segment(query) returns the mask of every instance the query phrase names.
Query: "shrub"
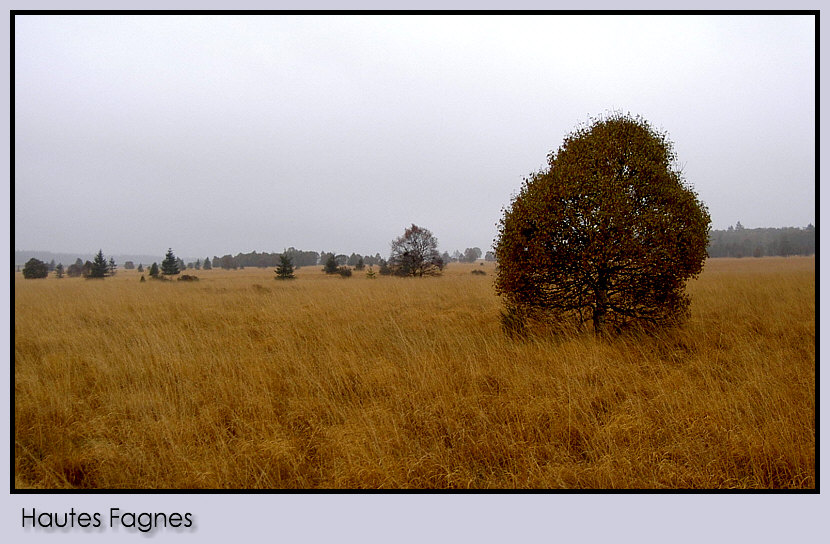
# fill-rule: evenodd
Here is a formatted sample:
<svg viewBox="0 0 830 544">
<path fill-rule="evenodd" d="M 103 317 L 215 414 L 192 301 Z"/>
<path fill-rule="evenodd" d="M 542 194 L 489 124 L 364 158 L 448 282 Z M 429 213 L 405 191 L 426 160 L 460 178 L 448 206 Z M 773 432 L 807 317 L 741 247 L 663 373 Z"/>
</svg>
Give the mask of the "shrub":
<svg viewBox="0 0 830 544">
<path fill-rule="evenodd" d="M 334 274 L 339 273 L 337 262 L 334 254 L 329 254 L 324 265 L 323 272 L 327 274 Z"/>
<path fill-rule="evenodd" d="M 47 278 L 49 271 L 49 269 L 47 264 L 35 258 L 31 258 L 24 266 L 22 271 L 24 279 L 38 279 Z"/>
</svg>

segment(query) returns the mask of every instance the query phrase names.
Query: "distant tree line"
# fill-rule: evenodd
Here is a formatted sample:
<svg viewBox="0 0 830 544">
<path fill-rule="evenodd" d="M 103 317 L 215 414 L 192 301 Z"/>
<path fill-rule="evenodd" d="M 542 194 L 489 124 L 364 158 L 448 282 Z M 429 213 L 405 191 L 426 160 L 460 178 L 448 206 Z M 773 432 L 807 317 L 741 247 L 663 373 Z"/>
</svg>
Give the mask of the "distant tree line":
<svg viewBox="0 0 830 544">
<path fill-rule="evenodd" d="M 259 252 L 255 251 L 248 253 L 239 253 L 236 255 L 227 254 L 220 257 L 215 256 L 211 259 L 206 258 L 203 264 L 206 269 L 212 268 L 231 269 L 236 269 L 248 267 L 265 268 L 273 268 L 278 266 L 282 263 L 280 257 L 284 255 L 291 260 L 295 269 L 302 266 L 313 266 L 318 264 L 319 256 L 318 252 L 308 251 L 303 251 L 292 247 L 284 252 L 276 253 Z"/>
<path fill-rule="evenodd" d="M 767 228 L 745 229 L 739 221 L 736 226 L 723 230 L 714 230 L 710 232 L 709 257 L 746 257 L 810 255 L 815 253 L 815 227 L 811 224 L 804 228 Z M 324 266 L 326 273 L 343 275 L 346 266 L 361 271 L 368 267 L 378 267 L 381 275 L 394 274 L 388 263 L 378 252 L 374 255 L 346 254 L 327 251 L 305 251 L 291 247 L 284 252 L 279 253 L 257 252 L 231 254 L 186 264 L 187 268 L 211 268 L 236 269 L 248 267 L 265 268 L 275 268 L 283 265 L 281 257 L 288 257 L 294 269 L 306 266 Z M 442 267 L 452 263 L 472 263 L 482 258 L 482 250 L 476 246 L 462 251 L 456 250 L 451 254 L 445 251 L 440 257 Z M 494 251 L 487 251 L 483 256 L 485 261 L 492 262 L 496 260 Z M 180 262 L 180 270 L 186 266 Z"/>
<path fill-rule="evenodd" d="M 281 259 L 283 255 L 290 259 L 295 269 L 306 266 L 329 266 L 330 271 L 332 265 L 328 263 L 332 258 L 336 267 L 351 267 L 359 271 L 375 266 L 382 267 L 388 262 L 378 253 L 371 255 L 362 255 L 354 252 L 349 255 L 325 250 L 319 252 L 313 251 L 305 251 L 290 247 L 285 252 L 275 253 L 253 251 L 249 253 L 228 254 L 221 256 L 214 256 L 205 260 L 187 264 L 187 268 L 198 268 L 207 264 L 212 268 L 231 269 L 238 269 L 247 267 L 264 268 L 274 268 L 281 265 Z M 482 250 L 476 247 L 466 248 L 463 253 L 457 250 L 451 255 L 446 251 L 440 256 L 444 264 L 459 262 L 471 263 L 482 258 Z M 488 261 L 495 261 L 495 254 L 489 250 L 483 258 Z"/>
<path fill-rule="evenodd" d="M 54 259 L 48 264 L 36 258 L 30 258 L 23 267 L 22 272 L 25 279 L 39 279 L 46 278 L 50 272 L 54 272 L 56 277 L 60 279 L 66 275 L 70 277 L 83 277 L 89 279 L 106 277 L 115 275 L 117 270 L 117 265 L 112 257 L 108 260 L 105 259 L 103 252 L 99 251 L 92 261 L 83 261 L 79 258 L 71 265 L 64 267 L 62 263 L 55 264 Z"/>
<path fill-rule="evenodd" d="M 252 252 L 201 259 L 188 263 L 177 257 L 169 250 L 165 260 L 167 268 L 163 275 L 174 275 L 185 269 L 208 270 L 213 268 L 236 269 L 248 267 L 265 268 L 278 268 L 280 277 L 293 277 L 293 270 L 305 266 L 323 265 L 325 272 L 330 274 L 351 275 L 350 267 L 361 272 L 367 267 L 377 266 L 381 275 L 411 275 L 410 264 L 406 261 L 391 264 L 381 257 L 380 253 L 365 256 L 355 253 L 348 255 L 325 251 L 304 251 L 292 247 L 281 253 Z M 803 228 L 794 227 L 774 228 L 746 228 L 738 221 L 735 226 L 730 226 L 725 230 L 712 230 L 709 237 L 708 254 L 710 258 L 727 257 L 739 258 L 748 257 L 814 255 L 816 250 L 816 227 L 810 224 Z M 67 266 L 52 260 L 48 264 L 36 258 L 29 259 L 23 268 L 23 274 L 26 279 L 45 278 L 52 271 L 57 278 L 70 277 L 100 278 L 115 275 L 118 267 L 114 259 L 105 260 L 100 250 L 92 261 L 79 259 Z M 456 262 L 472 263 L 482 257 L 481 248 L 474 247 L 459 251 L 429 256 L 430 267 L 439 271 L 448 264 Z M 144 264 L 126 260 L 123 269 L 144 272 Z M 497 260 L 493 251 L 487 251 L 483 260 L 490 262 Z M 150 276 L 156 278 L 160 272 L 155 262 L 155 273 L 151 267 Z M 371 278 L 376 273 L 370 269 Z M 413 270 L 422 271 L 417 265 Z"/>
<path fill-rule="evenodd" d="M 275 268 L 285 264 L 280 260 L 283 256 L 289 259 L 294 269 L 302 267 L 328 265 L 331 258 L 336 266 L 336 273 L 342 273 L 342 267 L 350 267 L 357 271 L 362 271 L 369 267 L 378 267 L 381 275 L 392 274 L 388 261 L 378 253 L 371 255 L 363 255 L 354 252 L 347 254 L 328 251 L 307 251 L 290 247 L 282 253 L 256 252 L 231 254 L 209 257 L 188 262 L 174 256 L 175 263 L 179 271 L 190 270 L 210 270 L 214 268 L 233 270 L 249 267 L 260 268 Z M 73 264 L 65 266 L 53 260 L 45 265 L 48 273 L 55 272 L 57 277 L 89 277 L 92 269 L 93 261 L 77 258 Z M 451 263 L 471 263 L 482 258 L 482 251 L 479 247 L 466 248 L 463 252 L 456 250 L 451 254 L 446 251 L 439 256 L 444 266 Z M 136 270 L 143 274 L 148 266 L 133 260 L 125 260 L 122 267 L 126 270 Z M 45 277 L 36 264 L 45 262 L 37 259 L 31 259 L 27 271 L 30 277 Z M 111 256 L 108 262 L 109 269 L 106 275 L 114 275 L 118 266 Z M 495 261 L 495 254 L 488 250 L 484 256 L 484 261 Z M 92 277 L 100 277 L 100 272 L 96 271 Z M 19 264 L 17 269 L 22 270 Z"/>
<path fill-rule="evenodd" d="M 283 255 L 290 260 L 294 268 L 299 268 L 305 266 L 325 265 L 330 256 L 334 258 L 338 266 L 350 266 L 360 269 L 364 266 L 378 265 L 382 259 L 379 253 L 373 256 L 369 255 L 365 256 L 355 253 L 348 255 L 325 251 L 318 252 L 314 251 L 305 251 L 290 247 L 286 251 L 278 253 L 259 252 L 255 251 L 248 253 L 239 253 L 235 255 L 227 254 L 221 257 L 215 256 L 211 259 L 205 259 L 211 264 L 212 268 L 235 269 L 248 267 L 265 268 L 273 268 L 282 265 L 282 259 Z"/>
<path fill-rule="evenodd" d="M 720 257 L 749 257 L 811 255 L 815 254 L 816 230 L 812 224 L 808 224 L 806 228 L 789 227 L 781 228 L 744 228 L 739 221 L 734 227 L 730 226 L 725 230 L 711 230 L 708 251 L 709 257 L 715 258 Z"/>
</svg>

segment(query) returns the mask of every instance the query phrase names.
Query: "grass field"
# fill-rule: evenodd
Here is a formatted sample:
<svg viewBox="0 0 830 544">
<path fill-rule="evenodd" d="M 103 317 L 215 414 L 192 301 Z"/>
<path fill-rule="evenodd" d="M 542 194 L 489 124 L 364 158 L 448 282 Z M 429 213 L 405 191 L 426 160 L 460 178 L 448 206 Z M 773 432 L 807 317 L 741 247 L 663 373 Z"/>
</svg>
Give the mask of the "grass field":
<svg viewBox="0 0 830 544">
<path fill-rule="evenodd" d="M 710 259 L 699 279 L 690 283 L 692 317 L 683 328 L 655 337 L 596 338 L 591 334 L 511 340 L 503 335 L 499 323 L 500 300 L 493 294 L 493 266 L 452 264 L 440 278 L 325 277 L 319 267 L 300 269 L 296 281 L 275 282 L 273 270 L 199 271 L 200 282 L 139 282 L 139 273 L 124 270 L 105 280 L 62 279 L 24 280 L 19 272 L 14 279 L 14 486 L 25 488 L 816 488 L 815 258 Z M 471 275 L 472 268 L 487 270 L 487 276 Z"/>
</svg>

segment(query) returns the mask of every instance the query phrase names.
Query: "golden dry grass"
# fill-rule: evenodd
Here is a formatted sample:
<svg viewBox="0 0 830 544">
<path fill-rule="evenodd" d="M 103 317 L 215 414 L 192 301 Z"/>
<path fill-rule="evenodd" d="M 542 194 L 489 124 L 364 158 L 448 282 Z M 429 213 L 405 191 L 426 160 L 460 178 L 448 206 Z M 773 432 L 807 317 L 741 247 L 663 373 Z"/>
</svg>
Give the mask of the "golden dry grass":
<svg viewBox="0 0 830 544">
<path fill-rule="evenodd" d="M 474 265 L 453 265 L 439 279 L 325 277 L 317 267 L 299 270 L 296 281 L 276 282 L 272 270 L 201 271 L 199 283 L 141 282 L 132 270 L 99 282 L 77 279 L 15 280 L 15 487 L 25 488 L 815 488 L 815 258 L 709 260 L 701 277 L 690 284 L 693 316 L 684 328 L 656 337 L 626 337 L 603 341 L 587 334 L 513 341 L 501 334 L 491 265 L 487 277 L 469 274 Z"/>
</svg>

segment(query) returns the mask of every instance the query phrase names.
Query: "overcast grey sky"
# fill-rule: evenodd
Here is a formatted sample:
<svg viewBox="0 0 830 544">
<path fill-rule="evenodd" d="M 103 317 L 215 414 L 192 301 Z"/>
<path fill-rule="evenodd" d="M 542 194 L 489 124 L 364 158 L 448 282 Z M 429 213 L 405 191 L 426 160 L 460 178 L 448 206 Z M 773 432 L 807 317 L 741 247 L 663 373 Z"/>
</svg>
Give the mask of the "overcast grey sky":
<svg viewBox="0 0 830 544">
<path fill-rule="evenodd" d="M 671 137 L 686 177 L 709 208 L 716 229 L 741 221 L 745 227 L 802 226 L 815 221 L 815 20 L 809 16 L 391 16 L 16 16 L 14 32 L 15 250 L 161 254 L 170 246 L 179 256 L 200 257 L 252 251 L 280 251 L 286 247 L 388 255 L 389 243 L 413 222 L 435 233 L 442 251 L 491 246 L 499 218 L 527 174 L 538 169 L 577 124 L 614 109 L 641 115 Z"/>
</svg>

